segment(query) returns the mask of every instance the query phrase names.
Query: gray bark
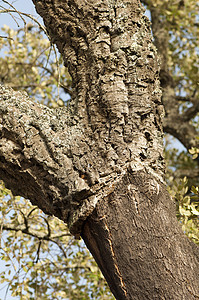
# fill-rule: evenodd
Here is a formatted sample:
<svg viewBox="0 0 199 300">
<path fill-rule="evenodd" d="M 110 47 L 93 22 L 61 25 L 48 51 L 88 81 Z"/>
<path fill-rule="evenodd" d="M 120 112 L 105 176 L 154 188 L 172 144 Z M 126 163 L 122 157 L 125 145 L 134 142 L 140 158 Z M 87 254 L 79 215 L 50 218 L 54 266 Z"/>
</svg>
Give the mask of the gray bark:
<svg viewBox="0 0 199 300">
<path fill-rule="evenodd" d="M 4 87 L 0 88 L 0 115 L 1 121 L 0 158 L 0 176 L 14 193 L 25 196 L 47 213 L 52 214 L 67 222 L 72 233 L 76 235 L 81 234 L 104 274 L 116 299 L 196 299 L 198 291 L 198 259 L 195 246 L 183 234 L 177 223 L 172 203 L 164 183 L 164 167 L 162 139 L 162 126 L 163 108 L 158 76 L 159 66 L 156 50 L 152 43 L 149 22 L 143 15 L 143 10 L 139 1 L 51 1 L 34 1 L 37 11 L 43 18 L 49 34 L 61 53 L 73 79 L 73 96 L 69 108 L 53 110 L 31 102 L 24 96 Z"/>
</svg>

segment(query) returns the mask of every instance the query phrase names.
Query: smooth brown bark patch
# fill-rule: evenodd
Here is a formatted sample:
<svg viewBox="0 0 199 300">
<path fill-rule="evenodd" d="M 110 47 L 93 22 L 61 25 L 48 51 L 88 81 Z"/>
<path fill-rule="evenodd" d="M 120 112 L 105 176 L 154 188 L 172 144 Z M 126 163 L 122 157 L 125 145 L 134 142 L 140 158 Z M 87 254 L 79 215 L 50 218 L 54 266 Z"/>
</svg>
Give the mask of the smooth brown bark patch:
<svg viewBox="0 0 199 300">
<path fill-rule="evenodd" d="M 113 293 L 118 300 L 127 299 L 168 299 L 172 300 L 176 299 L 197 299 L 198 295 L 198 280 L 199 276 L 198 259 L 198 248 L 187 239 L 182 232 L 177 222 L 174 211 L 174 204 L 172 203 L 164 185 L 154 180 L 154 178 L 144 172 L 135 173 L 130 170 L 123 178 L 113 189 L 107 197 L 101 200 L 92 214 L 87 220 L 83 228 L 82 235 L 85 242 L 101 269 Z"/>
</svg>

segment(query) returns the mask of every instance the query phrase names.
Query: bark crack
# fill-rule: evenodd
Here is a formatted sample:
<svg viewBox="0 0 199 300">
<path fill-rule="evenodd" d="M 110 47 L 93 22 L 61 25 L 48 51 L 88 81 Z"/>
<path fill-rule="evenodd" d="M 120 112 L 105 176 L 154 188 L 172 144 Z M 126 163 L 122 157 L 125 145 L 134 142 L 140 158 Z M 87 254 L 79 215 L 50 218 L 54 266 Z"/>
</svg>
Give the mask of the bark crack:
<svg viewBox="0 0 199 300">
<path fill-rule="evenodd" d="M 124 293 L 125 297 L 127 297 L 127 291 L 125 284 L 123 280 L 123 278 L 118 266 L 116 257 L 114 249 L 112 240 L 112 236 L 108 226 L 105 220 L 104 221 L 106 231 L 107 229 L 108 237 L 108 241 L 110 248 L 110 252 L 111 250 L 112 257 L 114 264 L 115 269 L 118 275 L 118 279 L 119 278 L 122 290 Z M 129 298 L 125 298 L 127 299 Z"/>
</svg>

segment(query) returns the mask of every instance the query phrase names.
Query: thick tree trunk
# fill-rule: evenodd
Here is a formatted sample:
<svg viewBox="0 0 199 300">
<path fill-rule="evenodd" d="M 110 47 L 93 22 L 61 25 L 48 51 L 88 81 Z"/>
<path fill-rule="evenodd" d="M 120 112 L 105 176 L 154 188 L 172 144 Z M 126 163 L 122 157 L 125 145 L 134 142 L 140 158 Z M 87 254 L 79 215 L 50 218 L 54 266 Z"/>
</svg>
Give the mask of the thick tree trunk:
<svg viewBox="0 0 199 300">
<path fill-rule="evenodd" d="M 164 185 L 157 183 L 152 176 L 142 171 L 136 172 L 130 170 L 115 187 L 113 191 L 98 203 L 96 208 L 93 213 L 87 220 L 83 228 L 82 236 L 85 242 L 101 269 L 116 299 L 121 300 L 130 299 L 134 300 L 155 299 L 177 300 L 182 299 L 198 299 L 199 276 L 198 263 L 199 256 L 197 247 L 189 241 L 177 224 L 174 207 Z"/>
<path fill-rule="evenodd" d="M 61 109 L 52 111 L 39 105 L 34 105 L 26 99 L 24 104 L 23 96 L 5 88 L 0 89 L 1 136 L 0 145 L 0 176 L 15 193 L 24 195 L 48 213 L 54 214 L 68 223 L 71 232 L 76 235 L 81 234 L 104 274 L 116 299 L 196 299 L 199 267 L 195 247 L 182 233 L 175 218 L 174 208 L 165 187 L 164 180 L 164 168 L 162 138 L 162 120 L 163 112 L 158 76 L 158 64 L 156 51 L 151 41 L 149 21 L 143 16 L 143 10 L 139 1 L 114 1 L 110 0 L 94 1 L 38 1 L 34 0 L 37 11 L 43 18 L 49 34 L 61 53 L 73 79 L 74 91 L 69 110 Z"/>
</svg>

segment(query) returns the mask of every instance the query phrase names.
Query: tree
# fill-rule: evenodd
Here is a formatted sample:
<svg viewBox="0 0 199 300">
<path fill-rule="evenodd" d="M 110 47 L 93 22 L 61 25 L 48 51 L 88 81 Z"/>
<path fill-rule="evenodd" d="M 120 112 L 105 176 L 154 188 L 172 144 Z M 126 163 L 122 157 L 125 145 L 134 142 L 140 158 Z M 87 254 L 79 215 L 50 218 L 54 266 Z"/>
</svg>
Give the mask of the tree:
<svg viewBox="0 0 199 300">
<path fill-rule="evenodd" d="M 176 220 L 173 206 L 164 182 L 164 162 L 162 156 L 162 113 L 161 94 L 159 86 L 157 53 L 151 41 L 149 22 L 143 15 L 143 9 L 138 1 L 133 2 L 125 1 L 115 3 L 108 1 L 82 2 L 70 1 L 66 3 L 34 1 L 39 14 L 43 17 L 48 32 L 60 51 L 72 77 L 73 85 L 73 94 L 69 107 L 52 110 L 28 101 L 27 97 L 4 87 L 1 88 L 1 116 L 2 120 L 1 155 L 1 177 L 14 193 L 25 196 L 49 214 L 53 214 L 68 223 L 70 229 L 73 234 L 82 236 L 101 269 L 116 299 L 177 299 L 182 298 L 195 299 L 197 295 L 198 250 L 183 234 Z M 160 74 L 165 74 L 167 88 L 170 77 L 165 66 Z M 171 121 L 170 110 L 166 108 L 167 119 Z M 193 147 L 197 146 L 192 134 L 190 138 Z M 171 100 L 163 94 L 164 105 Z M 164 82 L 161 76 L 162 86 Z"/>
</svg>

